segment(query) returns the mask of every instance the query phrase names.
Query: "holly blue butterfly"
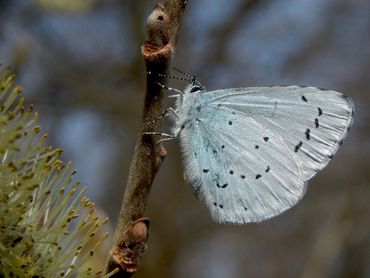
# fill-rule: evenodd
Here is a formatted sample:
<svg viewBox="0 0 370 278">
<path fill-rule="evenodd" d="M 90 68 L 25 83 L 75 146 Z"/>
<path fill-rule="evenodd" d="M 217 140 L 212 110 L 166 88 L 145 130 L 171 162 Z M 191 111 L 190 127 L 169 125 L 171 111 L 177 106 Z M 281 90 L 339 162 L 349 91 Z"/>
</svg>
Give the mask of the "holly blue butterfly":
<svg viewBox="0 0 370 278">
<path fill-rule="evenodd" d="M 184 156 L 185 176 L 193 187 L 198 197 L 206 204 L 214 220 L 218 222 L 238 223 L 259 222 L 280 214 L 295 205 L 303 196 L 306 190 L 307 181 L 326 166 L 333 157 L 348 132 L 353 121 L 354 107 L 352 100 L 338 92 L 311 87 L 289 86 L 249 87 L 208 91 L 193 76 L 185 89 L 181 91 L 161 85 L 163 87 L 177 92 L 176 109 L 169 109 L 174 115 L 175 124 L 171 135 L 160 133 L 171 138 L 179 137 Z"/>
</svg>

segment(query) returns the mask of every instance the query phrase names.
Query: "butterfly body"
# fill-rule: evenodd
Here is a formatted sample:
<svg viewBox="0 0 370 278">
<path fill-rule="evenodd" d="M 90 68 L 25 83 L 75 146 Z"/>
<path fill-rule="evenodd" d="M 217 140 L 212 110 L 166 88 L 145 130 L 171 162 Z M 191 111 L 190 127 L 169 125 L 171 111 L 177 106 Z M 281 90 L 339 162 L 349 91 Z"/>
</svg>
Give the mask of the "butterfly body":
<svg viewBox="0 0 370 278">
<path fill-rule="evenodd" d="M 317 89 L 313 87 L 284 86 L 262 87 L 252 87 L 207 91 L 197 83 L 192 82 L 177 99 L 176 106 L 177 115 L 173 132 L 174 136 L 179 136 L 184 156 L 185 177 L 193 187 L 199 198 L 205 202 L 215 220 L 219 222 L 240 223 L 259 222 L 277 215 L 295 205 L 302 197 L 306 190 L 306 182 L 325 166 L 331 159 L 346 135 L 353 118 L 354 107 L 351 100 L 334 91 Z"/>
</svg>

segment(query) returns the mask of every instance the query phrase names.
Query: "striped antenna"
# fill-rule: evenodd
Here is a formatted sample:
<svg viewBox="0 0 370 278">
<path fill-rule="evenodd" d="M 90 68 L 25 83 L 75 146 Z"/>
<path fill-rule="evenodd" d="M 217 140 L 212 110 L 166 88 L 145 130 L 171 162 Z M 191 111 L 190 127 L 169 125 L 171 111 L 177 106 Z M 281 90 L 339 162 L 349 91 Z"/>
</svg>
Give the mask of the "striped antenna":
<svg viewBox="0 0 370 278">
<path fill-rule="evenodd" d="M 186 78 L 175 76 L 165 74 L 157 73 L 154 75 L 160 76 L 158 77 L 163 77 L 173 79 L 185 81 L 190 82 L 192 82 L 192 78 L 194 77 Z M 149 71 L 148 70 L 147 74 L 150 75 L 153 73 Z"/>
<path fill-rule="evenodd" d="M 189 81 L 193 83 L 194 85 L 196 84 L 202 87 L 201 83 L 196 79 L 196 75 L 191 75 L 175 67 L 172 67 L 172 69 L 182 74 L 190 79 Z"/>
<path fill-rule="evenodd" d="M 193 78 L 193 76 L 175 67 L 172 67 L 172 69 L 186 76 L 191 79 Z"/>
</svg>

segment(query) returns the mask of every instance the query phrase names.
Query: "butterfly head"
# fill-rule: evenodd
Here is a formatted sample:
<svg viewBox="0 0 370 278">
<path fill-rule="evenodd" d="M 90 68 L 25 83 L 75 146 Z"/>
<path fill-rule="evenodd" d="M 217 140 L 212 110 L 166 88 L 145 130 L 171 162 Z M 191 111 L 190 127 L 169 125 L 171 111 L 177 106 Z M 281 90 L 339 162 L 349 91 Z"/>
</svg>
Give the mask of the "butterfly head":
<svg viewBox="0 0 370 278">
<path fill-rule="evenodd" d="M 190 84 L 189 87 L 189 92 L 192 93 L 196 93 L 201 92 L 204 88 L 201 86 L 197 84 Z"/>
<path fill-rule="evenodd" d="M 187 81 L 188 83 L 184 91 L 185 92 L 181 92 L 180 91 L 166 86 L 161 83 L 157 82 L 162 88 L 168 89 L 174 91 L 176 91 L 180 93 L 179 96 L 184 94 L 191 93 L 198 93 L 204 90 L 206 88 L 205 87 L 201 85 L 201 83 L 197 80 L 196 75 L 191 75 L 184 72 L 176 68 L 172 68 L 175 70 L 180 73 L 184 75 L 183 77 L 164 74 L 159 73 L 155 74 L 160 77 L 162 77 L 179 80 Z M 147 74 L 150 75 L 153 73 L 149 71 Z"/>
<path fill-rule="evenodd" d="M 190 81 L 188 85 L 188 89 L 187 91 L 191 93 L 196 93 L 200 92 L 205 89 L 204 86 L 202 86 L 200 82 L 196 79 L 196 75 L 193 75 L 191 79 L 188 81 Z"/>
</svg>

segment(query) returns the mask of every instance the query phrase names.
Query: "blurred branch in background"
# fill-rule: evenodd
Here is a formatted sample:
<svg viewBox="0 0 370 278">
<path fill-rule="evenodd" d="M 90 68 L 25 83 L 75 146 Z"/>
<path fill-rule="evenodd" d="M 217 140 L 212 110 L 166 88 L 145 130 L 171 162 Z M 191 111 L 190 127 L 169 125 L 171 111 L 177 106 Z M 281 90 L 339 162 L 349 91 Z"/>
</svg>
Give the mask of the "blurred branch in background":
<svg viewBox="0 0 370 278">
<path fill-rule="evenodd" d="M 93 6 L 94 2 L 97 2 L 94 0 L 81 0 L 77 1 L 73 0 L 33 0 L 33 2 L 41 7 L 41 8 L 54 11 L 67 12 L 76 12 L 85 11 Z"/>
<path fill-rule="evenodd" d="M 9 0 L 0 0 L 0 14 L 6 11 L 6 9 L 9 5 L 11 1 Z"/>
<path fill-rule="evenodd" d="M 157 75 L 167 73 L 173 57 L 180 27 L 182 15 L 185 9 L 187 1 L 183 0 L 172 1 L 165 0 L 157 4 L 147 21 L 147 27 L 148 39 L 142 47 L 142 52 L 146 65 L 147 72 L 155 73 L 147 76 L 146 91 L 142 121 L 129 174 L 128 180 L 116 231 L 113 246 L 109 260 L 107 272 L 111 271 L 119 265 L 122 269 L 113 277 L 124 277 L 136 272 L 146 247 L 148 237 L 149 219 L 141 218 L 145 209 L 153 180 L 166 154 L 164 147 L 157 148 L 154 136 L 143 135 L 147 131 L 157 131 L 160 125 L 159 119 L 163 109 L 163 96 L 157 82 L 162 82 Z"/>
<path fill-rule="evenodd" d="M 224 19 L 224 23 L 213 30 L 212 31 L 212 35 L 213 45 L 226 45 L 231 42 L 235 32 L 246 20 L 250 20 L 252 17 L 258 10 L 268 6 L 271 1 L 269 0 L 250 0 L 248 1 L 241 1 L 235 10 L 233 16 L 227 17 Z M 219 64 L 223 65 L 228 63 L 228 57 L 225 55 L 228 54 L 224 51 L 224 47 L 214 47 L 208 49 L 210 50 L 203 54 L 207 57 L 205 57 L 204 61 L 212 60 Z"/>
</svg>

